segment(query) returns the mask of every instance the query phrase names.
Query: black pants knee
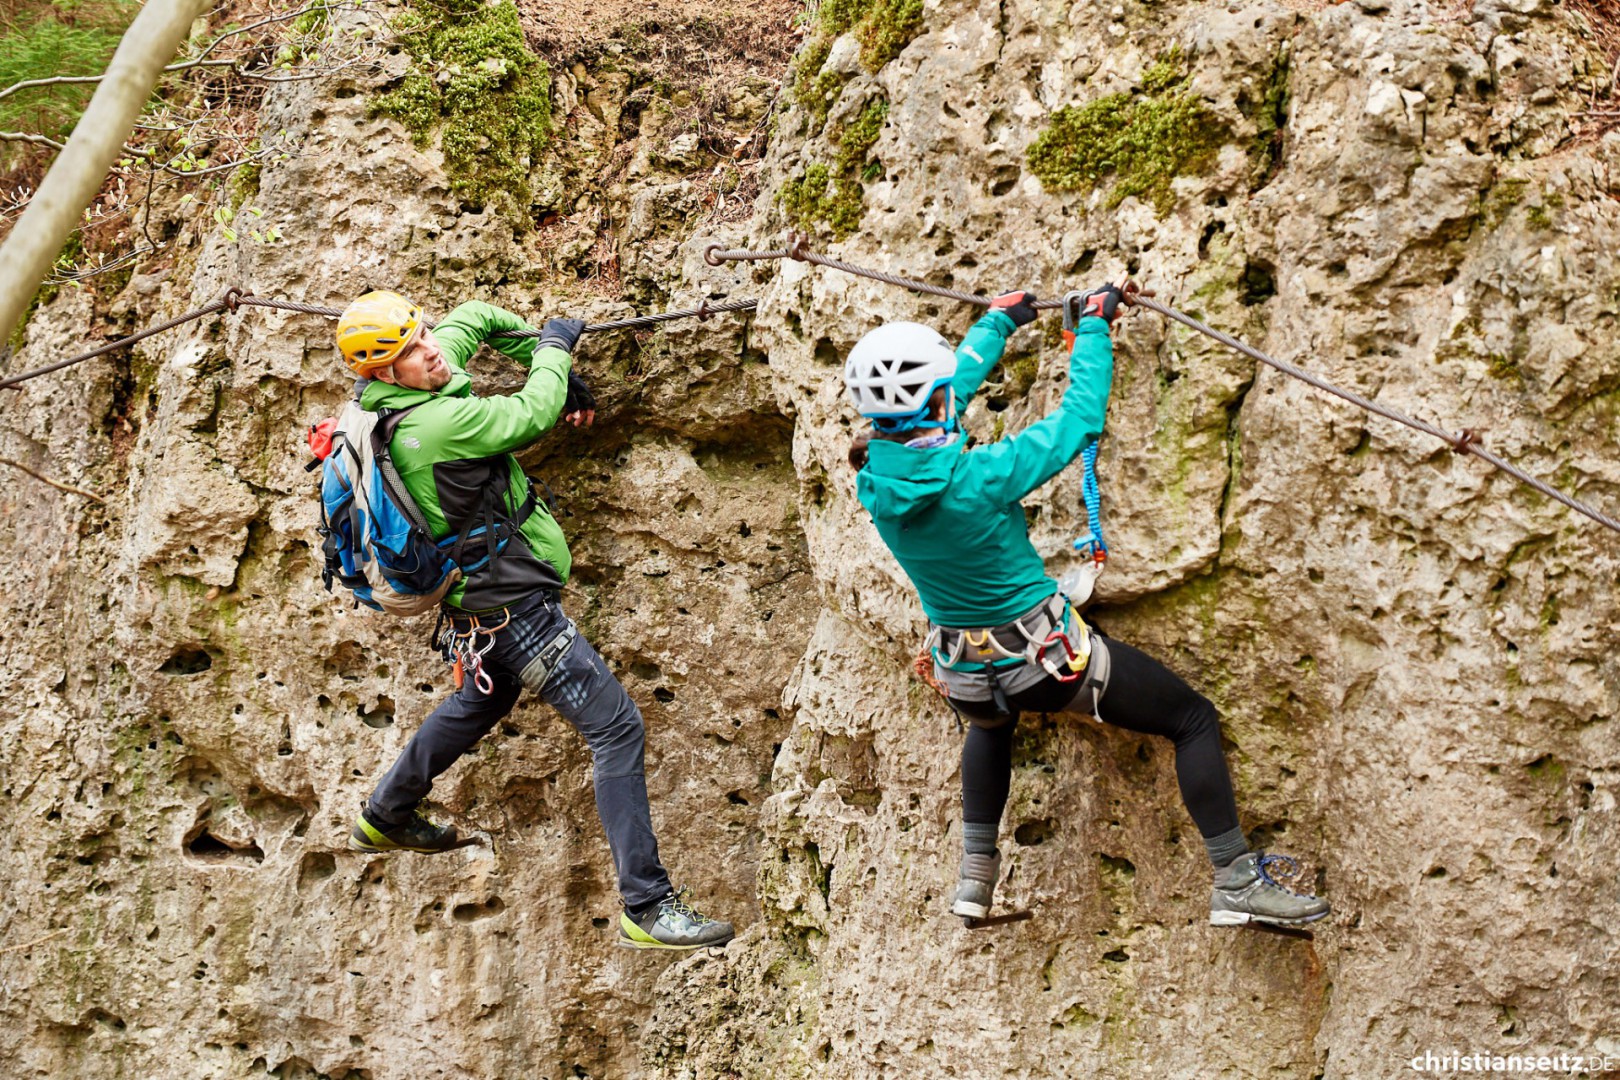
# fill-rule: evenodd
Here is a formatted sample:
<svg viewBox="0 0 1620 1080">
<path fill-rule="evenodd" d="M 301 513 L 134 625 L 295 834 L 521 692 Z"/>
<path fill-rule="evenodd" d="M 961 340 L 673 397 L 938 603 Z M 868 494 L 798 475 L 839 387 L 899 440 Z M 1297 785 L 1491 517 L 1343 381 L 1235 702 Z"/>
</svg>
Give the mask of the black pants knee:
<svg viewBox="0 0 1620 1080">
<path fill-rule="evenodd" d="M 1212 704 L 1166 667 L 1139 650 L 1110 638 L 1106 640 L 1112 664 L 1108 688 L 1098 705 L 1099 720 L 1136 732 L 1168 738 L 1174 743 L 1178 784 L 1186 807 L 1203 837 L 1215 837 L 1239 826 L 1235 800 L 1222 749 L 1219 718 Z M 1064 712 L 1072 705 L 1077 683 L 1063 683 L 1050 677 L 1007 698 L 1013 711 L 1011 720 L 995 728 L 971 727 L 964 744 L 962 761 L 963 821 L 992 824 L 1000 822 L 1010 788 L 1011 748 L 1019 712 Z M 995 709 L 989 702 L 954 702 L 964 717 L 994 721 Z"/>
</svg>

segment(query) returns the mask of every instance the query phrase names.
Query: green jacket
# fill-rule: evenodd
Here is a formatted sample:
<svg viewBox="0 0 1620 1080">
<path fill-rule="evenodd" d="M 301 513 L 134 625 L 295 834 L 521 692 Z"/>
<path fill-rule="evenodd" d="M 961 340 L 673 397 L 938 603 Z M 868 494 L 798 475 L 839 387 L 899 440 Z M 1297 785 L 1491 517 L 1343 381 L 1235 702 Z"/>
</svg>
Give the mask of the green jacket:
<svg viewBox="0 0 1620 1080">
<path fill-rule="evenodd" d="M 498 491 L 498 513 L 513 517 L 529 494 L 529 482 L 513 452 L 532 442 L 556 423 L 563 406 L 572 357 L 560 348 L 537 349 L 536 338 L 489 338 L 495 331 L 528 327 L 517 315 L 476 300 L 457 307 L 433 331 L 453 372 L 450 382 L 438 391 L 412 390 L 375 379 L 364 386 L 360 404 L 367 410 L 417 408 L 401 421 L 390 443 L 391 457 L 437 540 L 458 534 L 471 517 L 482 523 L 482 495 L 487 488 Z M 570 575 L 571 557 L 561 530 L 542 500 L 521 526 L 521 542 L 515 536 L 492 566 L 472 573 L 446 596 L 446 604 L 478 611 L 502 607 L 540 588 L 560 588 Z M 515 394 L 485 398 L 474 396 L 466 364 L 486 339 L 495 349 L 529 367 L 526 385 Z M 462 563 L 470 565 L 479 551 L 470 547 Z"/>
<path fill-rule="evenodd" d="M 872 516 L 879 533 L 917 589 L 926 615 L 938 626 L 977 629 L 1009 623 L 1057 591 L 1029 538 L 1021 499 L 1061 470 L 1102 433 L 1113 373 L 1113 356 L 1108 324 L 1098 317 L 1081 319 L 1070 359 L 1070 382 L 1057 409 L 1016 436 L 965 451 L 962 444 L 930 449 L 911 448 L 899 443 L 873 438 L 858 480 L 857 496 Z M 1015 325 L 1004 313 L 993 311 L 979 319 L 957 350 L 959 369 L 952 385 L 960 413 L 999 358 Z"/>
</svg>

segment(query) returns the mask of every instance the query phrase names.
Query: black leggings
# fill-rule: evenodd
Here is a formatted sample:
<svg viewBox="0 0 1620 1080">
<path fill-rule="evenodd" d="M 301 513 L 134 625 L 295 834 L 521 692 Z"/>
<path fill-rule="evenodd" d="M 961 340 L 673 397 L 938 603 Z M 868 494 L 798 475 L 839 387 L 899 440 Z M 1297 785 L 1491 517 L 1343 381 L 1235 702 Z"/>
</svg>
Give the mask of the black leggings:
<svg viewBox="0 0 1620 1080">
<path fill-rule="evenodd" d="M 1097 711 L 1104 722 L 1140 733 L 1169 737 L 1175 745 L 1177 776 L 1182 798 L 1202 836 L 1215 837 L 1239 826 L 1232 786 L 1222 750 L 1219 720 L 1213 705 L 1162 664 L 1136 649 L 1110 638 L 1105 641 L 1112 663 L 1107 692 L 1103 694 Z M 1058 713 L 1071 704 L 1078 685 L 1049 678 L 1007 697 L 1014 718 L 996 728 L 969 727 L 962 756 L 962 801 L 964 822 L 999 825 L 1009 792 L 1014 732 L 1019 711 Z M 964 717 L 993 720 L 997 714 L 991 702 L 952 701 Z"/>
</svg>

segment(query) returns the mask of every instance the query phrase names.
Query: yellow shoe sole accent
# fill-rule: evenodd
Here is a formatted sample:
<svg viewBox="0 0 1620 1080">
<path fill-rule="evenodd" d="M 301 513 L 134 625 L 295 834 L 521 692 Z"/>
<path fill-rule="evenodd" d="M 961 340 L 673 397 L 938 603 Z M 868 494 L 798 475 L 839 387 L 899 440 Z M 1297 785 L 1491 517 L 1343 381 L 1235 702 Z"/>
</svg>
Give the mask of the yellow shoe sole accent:
<svg viewBox="0 0 1620 1080">
<path fill-rule="evenodd" d="M 705 947 L 701 942 L 687 945 L 671 944 L 659 941 L 640 928 L 626 913 L 621 912 L 620 929 L 617 944 L 622 947 L 637 949 L 658 949 L 676 951 L 688 951 Z"/>
</svg>

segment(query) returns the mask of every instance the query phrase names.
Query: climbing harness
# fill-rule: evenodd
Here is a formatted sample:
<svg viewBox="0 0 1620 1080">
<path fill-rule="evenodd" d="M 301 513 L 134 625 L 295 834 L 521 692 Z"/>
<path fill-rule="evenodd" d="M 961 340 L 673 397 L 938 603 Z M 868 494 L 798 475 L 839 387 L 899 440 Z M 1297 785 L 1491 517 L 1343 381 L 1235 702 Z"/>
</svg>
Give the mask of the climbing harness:
<svg viewBox="0 0 1620 1080">
<path fill-rule="evenodd" d="M 511 621 L 510 609 L 501 609 L 502 621 L 492 626 L 484 626 L 479 615 L 468 616 L 468 627 L 465 631 L 458 629 L 456 618 L 447 619 L 441 618 L 442 631 L 438 636 L 437 644 L 452 669 L 455 687 L 459 691 L 470 676 L 480 693 L 490 697 L 494 691 L 494 683 L 484 666 L 484 657 L 495 646 L 497 633 L 507 627 Z M 483 645 L 478 644 L 480 637 L 484 638 Z"/>
<path fill-rule="evenodd" d="M 1535 478 L 1484 448 L 1478 433 L 1472 429 L 1450 432 L 1344 389 L 1284 361 L 1280 361 L 1196 319 L 1160 303 L 1131 281 L 1124 288 L 1124 303 L 1149 310 L 1187 326 L 1247 356 L 1365 410 L 1441 440 L 1459 454 L 1471 454 L 1539 492 L 1614 531 L 1620 532 L 1620 522 Z M 717 243 L 705 249 L 704 260 L 713 267 L 728 262 L 791 259 L 829 268 L 919 292 L 989 308 L 995 298 L 946 288 L 909 278 L 878 272 L 817 254 L 809 249 L 807 237 L 790 232 L 786 248 L 762 251 L 725 249 Z M 1063 300 L 1043 300 L 1033 303 L 1038 311 L 1061 308 Z"/>
<path fill-rule="evenodd" d="M 982 665 L 987 669 L 1013 661 L 1046 665 L 1043 658 L 1054 635 L 1062 635 L 1072 610 L 1063 596 L 1059 592 L 1040 606 L 1016 620 L 996 627 L 962 629 L 933 626 L 924 644 L 939 665 L 947 669 L 956 669 L 964 663 Z M 1069 651 L 1072 655 L 1081 651 L 1070 642 Z"/>
<path fill-rule="evenodd" d="M 1075 696 L 1083 700 L 1089 695 L 1092 717 L 1099 717 L 1101 695 L 1106 689 L 1111 667 L 1106 649 L 1060 591 L 1018 620 L 996 627 L 961 629 L 932 626 L 914 665 L 919 676 L 952 704 L 949 680 L 973 680 L 981 675 L 988 684 L 990 699 L 1001 716 L 1013 712 L 1004 683 L 1014 670 L 1026 664 L 1065 684 L 1081 681 Z M 941 680 L 933 673 L 935 663 L 947 677 Z"/>
</svg>

